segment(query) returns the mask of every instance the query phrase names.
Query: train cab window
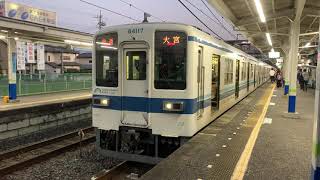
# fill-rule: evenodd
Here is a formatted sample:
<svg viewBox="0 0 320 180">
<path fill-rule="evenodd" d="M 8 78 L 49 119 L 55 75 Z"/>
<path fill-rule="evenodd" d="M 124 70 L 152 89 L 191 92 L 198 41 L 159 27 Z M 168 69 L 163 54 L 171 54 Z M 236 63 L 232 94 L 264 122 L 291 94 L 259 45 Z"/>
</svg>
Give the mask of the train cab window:
<svg viewBox="0 0 320 180">
<path fill-rule="evenodd" d="M 224 83 L 225 85 L 232 84 L 233 82 L 233 60 L 231 59 L 226 58 L 225 61 L 225 68 L 224 79 Z"/>
<path fill-rule="evenodd" d="M 168 31 L 155 31 L 155 56 L 154 79 L 154 85 L 156 89 L 169 89 L 184 90 L 186 87 L 186 56 L 187 42 L 187 38 L 186 34 L 182 32 Z"/>
<path fill-rule="evenodd" d="M 111 87 L 118 87 L 118 47 L 117 49 L 118 43 L 118 39 L 117 41 L 118 36 L 117 33 L 109 33 L 111 34 L 106 34 L 98 36 L 97 37 L 95 41 L 95 53 L 96 57 L 95 61 L 96 71 L 96 85 L 98 86 Z"/>
<path fill-rule="evenodd" d="M 130 52 L 126 52 L 126 64 L 127 62 L 126 68 L 127 66 L 126 73 L 126 79 L 129 80 L 146 80 L 146 52 L 144 51 L 128 51 Z"/>
</svg>

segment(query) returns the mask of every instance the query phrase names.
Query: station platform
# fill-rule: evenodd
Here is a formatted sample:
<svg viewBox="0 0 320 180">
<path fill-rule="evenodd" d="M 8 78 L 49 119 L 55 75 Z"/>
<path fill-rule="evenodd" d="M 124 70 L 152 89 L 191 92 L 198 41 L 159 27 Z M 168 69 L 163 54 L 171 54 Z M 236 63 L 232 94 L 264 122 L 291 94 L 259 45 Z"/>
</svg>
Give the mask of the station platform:
<svg viewBox="0 0 320 180">
<path fill-rule="evenodd" d="M 78 91 L 59 92 L 57 93 L 43 94 L 27 96 L 24 96 L 18 97 L 18 101 L 13 103 L 6 103 L 0 102 L 0 112 L 3 111 L 14 110 L 22 108 L 26 108 L 36 106 L 46 105 L 56 103 L 61 103 L 67 101 L 71 101 L 78 100 L 87 99 L 91 98 L 92 95 L 90 90 L 80 90 Z"/>
<path fill-rule="evenodd" d="M 298 92 L 297 101 L 297 115 L 287 114 L 287 107 L 288 97 L 283 95 L 283 89 L 276 89 L 274 84 L 267 83 L 248 96 L 228 111 L 206 127 L 180 148 L 144 175 L 141 179 L 193 179 L 204 180 L 211 179 L 215 180 L 230 179 L 308 179 L 311 173 L 311 163 L 312 131 L 314 100 L 314 94 L 311 90 L 307 93 L 303 92 Z"/>
</svg>

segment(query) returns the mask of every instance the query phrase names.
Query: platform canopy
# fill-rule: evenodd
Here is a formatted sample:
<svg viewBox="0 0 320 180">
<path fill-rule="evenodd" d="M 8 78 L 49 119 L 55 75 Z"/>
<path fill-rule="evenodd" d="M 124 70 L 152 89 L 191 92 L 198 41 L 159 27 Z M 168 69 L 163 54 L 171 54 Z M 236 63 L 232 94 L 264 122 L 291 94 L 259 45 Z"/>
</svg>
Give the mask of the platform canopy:
<svg viewBox="0 0 320 180">
<path fill-rule="evenodd" d="M 256 7 L 256 0 L 207 0 L 209 4 L 219 11 L 224 17 L 230 20 L 232 24 L 234 24 L 236 30 L 240 32 L 263 53 L 268 53 L 273 46 L 275 51 L 279 51 L 282 55 L 288 53 L 290 45 L 289 44 L 290 24 L 296 17 L 300 17 L 301 24 L 300 27 L 300 37 L 299 50 L 301 55 L 313 54 L 316 50 L 315 46 L 318 40 L 320 15 L 320 0 L 260 0 L 262 8 L 266 21 L 265 23 L 261 22 L 260 16 Z M 266 33 L 270 34 L 272 42 L 272 46 L 271 47 L 267 39 Z M 309 48 L 304 48 L 307 43 L 310 43 Z"/>
<path fill-rule="evenodd" d="M 85 47 L 90 48 L 92 44 L 93 35 L 91 34 L 69 29 L 52 26 L 46 25 L 15 19 L 0 16 L 0 37 L 6 37 L 7 35 L 21 39 L 29 40 L 35 42 L 42 42 L 46 44 L 62 46 L 60 45 L 72 45 L 75 47 Z"/>
</svg>

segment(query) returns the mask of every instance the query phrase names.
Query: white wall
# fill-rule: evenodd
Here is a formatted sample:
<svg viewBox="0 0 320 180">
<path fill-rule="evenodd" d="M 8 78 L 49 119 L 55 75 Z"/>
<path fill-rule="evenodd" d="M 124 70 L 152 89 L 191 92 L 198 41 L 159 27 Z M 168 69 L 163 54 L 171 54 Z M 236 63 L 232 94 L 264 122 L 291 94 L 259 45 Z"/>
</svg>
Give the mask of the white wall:
<svg viewBox="0 0 320 180">
<path fill-rule="evenodd" d="M 92 64 L 92 58 L 77 58 L 76 61 L 77 62 L 82 65 Z M 91 60 L 91 64 L 90 62 Z"/>
<path fill-rule="evenodd" d="M 47 52 L 46 55 L 46 62 L 53 62 L 57 64 L 60 64 L 61 63 L 61 54 L 59 53 L 55 53 Z M 76 54 L 64 53 L 62 55 L 64 57 L 69 57 L 69 59 L 63 59 L 63 62 L 75 62 L 76 60 Z M 50 59 L 49 61 L 49 57 L 50 55 Z"/>
</svg>

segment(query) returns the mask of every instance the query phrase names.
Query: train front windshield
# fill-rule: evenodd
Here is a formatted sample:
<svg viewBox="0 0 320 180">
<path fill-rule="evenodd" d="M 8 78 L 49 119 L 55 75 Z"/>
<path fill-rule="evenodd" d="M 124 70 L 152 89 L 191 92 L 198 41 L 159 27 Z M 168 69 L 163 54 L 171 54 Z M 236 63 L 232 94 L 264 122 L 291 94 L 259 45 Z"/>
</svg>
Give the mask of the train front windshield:
<svg viewBox="0 0 320 180">
<path fill-rule="evenodd" d="M 95 43 L 96 53 L 96 84 L 97 86 L 112 87 L 118 87 L 118 37 L 117 33 L 109 33 L 111 34 L 106 34 L 98 36 Z"/>
<path fill-rule="evenodd" d="M 186 88 L 186 56 L 187 42 L 187 38 L 186 34 L 182 32 L 164 31 L 157 31 L 155 34 L 155 57 L 154 80 L 154 85 L 156 89 L 169 89 L 182 90 Z"/>
</svg>

